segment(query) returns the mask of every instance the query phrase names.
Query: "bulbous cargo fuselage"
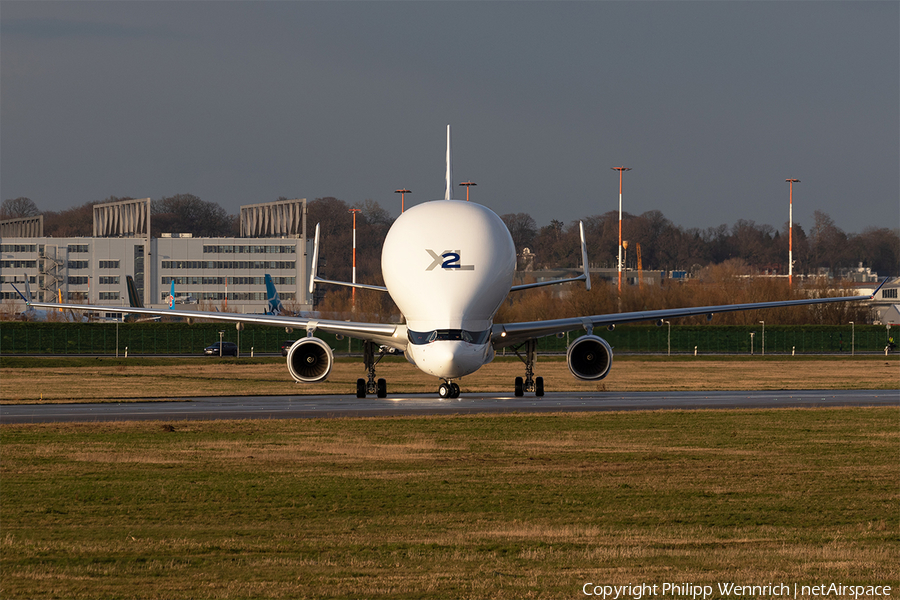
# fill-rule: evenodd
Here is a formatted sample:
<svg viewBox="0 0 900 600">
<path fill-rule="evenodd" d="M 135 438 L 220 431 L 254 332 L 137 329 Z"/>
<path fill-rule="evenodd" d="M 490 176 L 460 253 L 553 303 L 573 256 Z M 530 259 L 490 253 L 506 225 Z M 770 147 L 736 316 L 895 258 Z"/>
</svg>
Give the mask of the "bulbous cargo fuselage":
<svg viewBox="0 0 900 600">
<path fill-rule="evenodd" d="M 386 287 L 406 319 L 410 341 L 406 353 L 409 360 L 423 371 L 444 379 L 453 379 L 473 372 L 494 357 L 489 335 L 494 315 L 510 290 L 516 265 L 515 248 L 506 225 L 494 212 L 479 204 L 454 200 L 443 200 L 423 203 L 408 209 L 395 221 L 386 238 L 382 253 L 382 270 Z"/>
</svg>

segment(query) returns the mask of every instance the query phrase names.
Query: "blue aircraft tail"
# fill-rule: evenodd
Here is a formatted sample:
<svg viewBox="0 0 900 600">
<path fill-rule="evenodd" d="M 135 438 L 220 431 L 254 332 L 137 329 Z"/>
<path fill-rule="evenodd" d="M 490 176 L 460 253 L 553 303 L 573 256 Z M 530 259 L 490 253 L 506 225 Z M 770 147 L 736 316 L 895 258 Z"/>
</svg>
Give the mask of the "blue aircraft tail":
<svg viewBox="0 0 900 600">
<path fill-rule="evenodd" d="M 269 274 L 265 274 L 265 281 L 267 296 L 267 307 L 266 314 L 273 315 L 280 315 L 284 309 L 271 277 Z"/>
</svg>

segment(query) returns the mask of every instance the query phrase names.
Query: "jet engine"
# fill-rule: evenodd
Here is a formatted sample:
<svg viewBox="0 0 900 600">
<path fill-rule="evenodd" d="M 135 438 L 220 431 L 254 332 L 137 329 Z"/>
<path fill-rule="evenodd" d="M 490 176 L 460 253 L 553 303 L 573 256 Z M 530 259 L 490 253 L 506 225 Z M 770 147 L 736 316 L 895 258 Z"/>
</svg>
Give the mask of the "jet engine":
<svg viewBox="0 0 900 600">
<path fill-rule="evenodd" d="M 297 382 L 311 383 L 323 380 L 329 375 L 333 364 L 333 352 L 326 342 L 316 337 L 306 337 L 295 342 L 289 349 L 287 355 L 287 365 L 290 373 Z"/>
<path fill-rule="evenodd" d="M 585 335 L 575 340 L 569 347 L 567 351 L 567 363 L 572 374 L 577 378 L 584 380 L 599 380 L 607 376 L 611 368 L 613 353 L 609 344 L 601 338 L 593 335 Z"/>
</svg>

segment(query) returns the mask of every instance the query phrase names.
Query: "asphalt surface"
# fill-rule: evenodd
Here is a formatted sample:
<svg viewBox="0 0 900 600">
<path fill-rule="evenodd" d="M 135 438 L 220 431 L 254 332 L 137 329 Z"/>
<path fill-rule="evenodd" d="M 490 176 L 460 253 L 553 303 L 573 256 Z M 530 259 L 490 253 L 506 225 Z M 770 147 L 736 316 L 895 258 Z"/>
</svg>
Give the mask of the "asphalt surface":
<svg viewBox="0 0 900 600">
<path fill-rule="evenodd" d="M 646 410 L 728 409 L 743 408 L 864 406 L 900 406 L 900 390 L 792 390 L 788 391 L 767 391 L 556 393 L 540 398 L 528 396 L 522 398 L 501 394 L 465 394 L 455 399 L 442 399 L 434 395 L 422 394 L 360 399 L 350 396 L 273 396 L 186 398 L 182 401 L 156 401 L 56 404 L 0 405 L 0 424 L 66 422 L 215 420 L 362 417 L 381 416 L 490 413 L 589 412 Z"/>
</svg>

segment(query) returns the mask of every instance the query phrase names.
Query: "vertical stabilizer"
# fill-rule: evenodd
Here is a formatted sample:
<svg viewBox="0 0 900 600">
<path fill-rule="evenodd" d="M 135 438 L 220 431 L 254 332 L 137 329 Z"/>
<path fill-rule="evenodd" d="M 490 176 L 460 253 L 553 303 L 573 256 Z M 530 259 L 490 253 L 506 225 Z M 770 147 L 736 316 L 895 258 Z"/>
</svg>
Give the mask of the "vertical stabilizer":
<svg viewBox="0 0 900 600">
<path fill-rule="evenodd" d="M 143 303 L 139 294 L 132 276 L 127 274 L 126 279 L 126 285 L 129 302 L 130 307 L 143 308 Z"/>
<path fill-rule="evenodd" d="M 265 314 L 274 315 L 281 315 L 283 311 L 283 306 L 272 279 L 269 274 L 265 274 L 264 278 L 267 296 L 267 309 Z"/>
<path fill-rule="evenodd" d="M 446 161 L 446 183 L 445 200 L 450 200 L 452 197 L 452 180 L 451 157 L 450 124 L 447 127 L 447 138 Z"/>
</svg>

